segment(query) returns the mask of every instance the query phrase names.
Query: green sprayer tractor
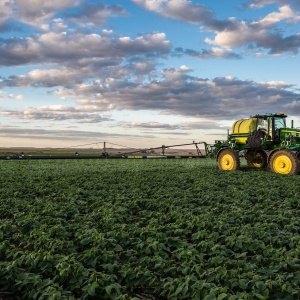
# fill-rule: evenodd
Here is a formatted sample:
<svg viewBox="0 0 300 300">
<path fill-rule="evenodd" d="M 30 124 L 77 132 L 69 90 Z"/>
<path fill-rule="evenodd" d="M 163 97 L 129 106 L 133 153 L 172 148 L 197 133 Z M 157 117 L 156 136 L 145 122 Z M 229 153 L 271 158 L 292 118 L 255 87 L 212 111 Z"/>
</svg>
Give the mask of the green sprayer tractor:
<svg viewBox="0 0 300 300">
<path fill-rule="evenodd" d="M 251 116 L 249 119 L 242 119 L 235 122 L 232 126 L 232 132 L 228 134 L 227 141 L 216 141 L 214 145 L 206 145 L 208 155 L 215 157 L 218 163 L 219 170 L 237 170 L 240 166 L 240 156 L 243 155 L 246 159 L 248 166 L 255 168 L 264 168 L 269 167 L 274 172 L 281 174 L 297 174 L 300 169 L 300 130 L 293 127 L 293 120 L 290 129 L 286 125 L 286 115 L 283 113 L 267 114 Z"/>
</svg>

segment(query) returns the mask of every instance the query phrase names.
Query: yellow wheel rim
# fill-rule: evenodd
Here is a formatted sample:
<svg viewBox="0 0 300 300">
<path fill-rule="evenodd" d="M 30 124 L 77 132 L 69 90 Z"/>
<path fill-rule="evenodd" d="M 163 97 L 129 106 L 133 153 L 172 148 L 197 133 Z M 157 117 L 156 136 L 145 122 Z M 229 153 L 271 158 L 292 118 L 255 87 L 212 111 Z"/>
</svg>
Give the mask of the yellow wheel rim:
<svg viewBox="0 0 300 300">
<path fill-rule="evenodd" d="M 229 154 L 224 154 L 226 155 L 222 156 L 220 163 L 222 169 L 225 170 L 232 170 L 234 167 L 234 161 L 233 157 Z"/>
<path fill-rule="evenodd" d="M 276 173 L 285 174 L 289 174 L 292 169 L 293 165 L 292 162 L 288 156 L 284 155 L 280 155 L 274 159 L 273 166 L 274 170 Z"/>
<path fill-rule="evenodd" d="M 256 156 L 256 158 L 260 158 L 261 162 L 257 163 L 253 163 L 253 167 L 254 166 L 257 168 L 261 168 L 263 164 L 263 160 L 262 155 L 261 153 L 257 153 Z"/>
</svg>

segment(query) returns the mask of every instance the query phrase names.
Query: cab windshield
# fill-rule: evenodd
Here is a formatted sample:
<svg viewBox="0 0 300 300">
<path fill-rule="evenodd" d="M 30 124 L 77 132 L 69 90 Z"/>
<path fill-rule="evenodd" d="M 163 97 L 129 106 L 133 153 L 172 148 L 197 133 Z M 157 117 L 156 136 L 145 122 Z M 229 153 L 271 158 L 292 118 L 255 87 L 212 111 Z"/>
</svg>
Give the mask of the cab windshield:
<svg viewBox="0 0 300 300">
<path fill-rule="evenodd" d="M 285 128 L 286 126 L 285 122 L 285 118 L 283 118 L 275 117 L 274 120 L 275 131 L 277 129 Z"/>
</svg>

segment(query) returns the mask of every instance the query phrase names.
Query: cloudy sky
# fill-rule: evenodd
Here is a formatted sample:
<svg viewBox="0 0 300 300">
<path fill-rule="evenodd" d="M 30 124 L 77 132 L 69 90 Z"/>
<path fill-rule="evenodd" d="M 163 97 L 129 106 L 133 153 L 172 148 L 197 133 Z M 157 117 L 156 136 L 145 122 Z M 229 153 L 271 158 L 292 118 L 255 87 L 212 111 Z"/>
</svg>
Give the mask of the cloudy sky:
<svg viewBox="0 0 300 300">
<path fill-rule="evenodd" d="M 67 147 L 88 144 L 96 147 L 103 142 L 133 147 L 151 147 L 198 141 L 212 142 L 216 139 L 225 139 L 227 130 L 234 120 L 258 113 L 283 111 L 294 119 L 296 126 L 300 126 L 300 53 L 300 0 L 235 0 L 227 1 L 215 0 L 7 0 L 1 0 L 0 8 L 0 147 L 9 146 Z"/>
</svg>

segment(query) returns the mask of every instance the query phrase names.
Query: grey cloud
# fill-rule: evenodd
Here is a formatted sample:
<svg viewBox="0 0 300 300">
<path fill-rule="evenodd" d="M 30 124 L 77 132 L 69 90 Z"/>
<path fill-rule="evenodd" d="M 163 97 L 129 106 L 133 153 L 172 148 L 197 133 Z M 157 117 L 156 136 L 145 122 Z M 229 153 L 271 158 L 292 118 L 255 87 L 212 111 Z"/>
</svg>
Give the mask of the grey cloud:
<svg viewBox="0 0 300 300">
<path fill-rule="evenodd" d="M 107 121 L 112 121 L 112 119 L 108 117 L 104 117 L 97 113 L 86 113 L 78 111 L 76 109 L 68 107 L 58 107 L 50 108 L 52 107 L 46 108 L 41 107 L 39 108 L 26 108 L 22 111 L 14 110 L 1 110 L 0 115 L 25 120 L 40 120 L 61 121 L 70 120 L 76 123 L 101 123 Z"/>
<path fill-rule="evenodd" d="M 188 2 L 183 2 L 183 0 L 180 4 L 178 1 L 176 6 L 166 4 L 162 6 L 161 13 L 163 16 L 172 18 L 197 24 L 202 23 L 206 24 L 211 22 L 215 17 L 215 13 L 210 9 L 201 4 L 192 4 Z"/>
<path fill-rule="evenodd" d="M 90 106 L 104 111 L 112 107 L 116 109 L 145 110 L 155 110 L 166 114 L 170 114 L 208 118 L 213 118 L 217 120 L 231 119 L 232 117 L 245 116 L 262 112 L 269 112 L 271 107 L 274 112 L 284 111 L 292 115 L 293 111 L 287 104 L 293 101 L 299 103 L 300 99 L 300 95 L 291 90 L 292 86 L 284 83 L 268 82 L 262 83 L 251 81 L 220 77 L 212 80 L 197 78 L 180 72 L 176 80 L 166 78 L 141 85 L 132 83 L 127 85 L 125 80 L 120 84 L 117 82 L 112 84 L 111 88 L 105 87 L 100 89 L 97 85 L 93 85 L 93 94 L 101 93 L 101 98 L 91 100 L 87 96 L 91 97 L 91 89 L 82 89 L 80 85 L 76 86 L 72 90 L 62 89 L 61 93 L 67 95 L 70 93 L 74 96 L 79 94 L 78 103 L 81 105 Z M 172 76 L 177 77 L 176 71 L 172 70 Z M 82 104 L 80 98 L 87 98 Z"/>
<path fill-rule="evenodd" d="M 0 65 L 9 66 L 14 65 L 46 63 L 44 62 L 69 64 L 72 62 L 79 60 L 79 63 L 86 59 L 91 63 L 98 58 L 102 59 L 106 58 L 118 63 L 123 59 L 132 55 L 154 53 L 158 56 L 163 54 L 167 54 L 170 50 L 171 44 L 163 33 L 153 33 L 133 39 L 128 37 L 112 38 L 100 34 L 85 35 L 80 33 L 67 35 L 63 33 L 58 33 L 50 32 L 43 35 L 27 38 L 0 39 Z"/>
<path fill-rule="evenodd" d="M 44 26 L 48 27 L 47 25 L 50 19 L 54 17 L 58 12 L 70 7 L 75 6 L 79 4 L 79 0 L 54 0 L 50 1 L 38 0 L 34 0 L 29 3 L 23 0 L 15 0 L 12 5 L 13 9 L 12 17 L 16 20 L 20 22 L 26 23 L 32 26 L 38 27 L 42 27 L 42 30 Z"/>
<path fill-rule="evenodd" d="M 214 130 L 218 129 L 221 130 L 226 131 L 228 127 L 221 127 L 219 123 L 215 121 L 201 119 L 197 122 L 195 121 L 191 122 L 187 122 L 181 123 L 177 125 L 160 123 L 156 122 L 140 123 L 126 123 L 122 125 L 122 127 L 127 128 L 142 128 L 152 130 L 156 130 L 156 133 L 159 134 L 163 133 L 167 134 L 185 135 L 189 134 L 190 129 L 191 130 Z M 177 131 L 180 130 L 182 131 Z"/>
<path fill-rule="evenodd" d="M 190 134 L 190 133 L 186 131 L 182 132 L 168 131 L 159 131 L 155 133 L 158 135 L 160 135 L 169 136 L 167 137 L 172 136 L 189 136 Z M 144 133 L 147 133 L 147 131 L 144 131 Z"/>
<path fill-rule="evenodd" d="M 217 129 L 221 130 L 225 130 L 229 127 L 221 127 L 219 123 L 215 121 L 209 120 L 201 120 L 198 122 L 187 122 L 181 125 L 189 129 L 206 130 L 211 130 L 211 129 L 215 130 Z"/>
<path fill-rule="evenodd" d="M 83 69 L 70 69 L 62 67 L 61 68 L 48 70 L 31 70 L 28 74 L 19 76 L 11 76 L 1 81 L 0 86 L 15 87 L 22 87 L 29 86 L 37 88 L 41 87 L 45 87 L 50 88 L 60 86 L 72 86 L 73 84 L 80 83 L 90 77 L 95 76 L 95 74 L 89 68 Z"/>
<path fill-rule="evenodd" d="M 141 123 L 135 122 L 133 123 L 125 123 L 121 124 L 122 128 L 134 128 L 153 129 L 163 129 L 174 130 L 183 129 L 182 126 L 178 125 L 162 124 L 164 123 L 153 122 Z"/>
<path fill-rule="evenodd" d="M 234 26 L 234 23 L 230 19 L 226 20 L 217 20 L 215 12 L 211 9 L 201 4 L 194 4 L 190 1 L 175 1 L 171 0 L 165 1 L 157 0 L 159 1 L 139 0 L 132 0 L 133 2 L 147 10 L 152 11 L 159 14 L 164 17 L 178 20 L 194 24 L 202 24 L 216 30 L 220 30 Z"/>
<path fill-rule="evenodd" d="M 269 42 L 268 44 L 267 42 L 267 46 L 271 48 L 270 50 L 270 54 L 279 54 L 287 52 L 290 52 L 296 55 L 297 54 L 299 53 L 300 43 L 300 34 L 290 36 L 283 38 L 282 37 L 277 35 L 275 36 L 270 37 Z M 260 41 L 258 44 L 259 48 L 260 46 L 264 47 L 266 45 L 266 41 Z"/>
<path fill-rule="evenodd" d="M 298 115 L 299 117 L 300 113 L 300 96 L 298 100 L 299 101 L 295 100 L 290 103 L 288 103 L 287 102 L 286 107 L 290 112 L 291 110 L 291 115 Z"/>
<path fill-rule="evenodd" d="M 0 136 L 5 137 L 9 136 L 17 138 L 19 137 L 23 139 L 27 138 L 30 142 L 31 139 L 50 140 L 67 140 L 74 141 L 91 140 L 95 141 L 97 139 L 109 138 L 128 137 L 133 138 L 137 137 L 136 135 L 124 134 L 111 133 L 87 131 L 73 130 L 50 130 L 42 129 L 18 128 L 6 127 L 0 132 Z M 147 138 L 147 136 L 145 137 L 142 138 Z"/>
<path fill-rule="evenodd" d="M 106 5 L 99 3 L 95 3 L 91 1 L 79 0 L 56 0 L 48 1 L 34 0 L 29 3 L 23 0 L 6 0 L 0 3 L 0 30 L 4 31 L 12 28 L 13 24 L 8 20 L 14 20 L 15 24 L 19 22 L 44 30 L 48 29 L 50 21 L 60 13 L 74 23 L 86 27 L 100 27 L 109 17 L 126 15 L 126 11 L 119 5 Z"/>
<path fill-rule="evenodd" d="M 195 58 L 202 59 L 211 59 L 209 58 L 216 59 L 242 59 L 241 55 L 238 54 L 231 51 L 225 50 L 220 48 L 210 49 L 203 49 L 202 51 L 198 51 L 191 49 L 184 49 L 180 47 L 176 48 L 175 48 L 173 53 L 171 54 L 175 56 L 179 55 L 180 56 L 184 54 Z"/>
<path fill-rule="evenodd" d="M 119 87 L 122 87 L 122 80 L 125 78 L 139 82 L 143 82 L 145 78 L 150 79 L 158 76 L 155 70 L 156 65 L 156 61 L 150 61 L 146 58 L 142 56 L 133 56 L 136 58 L 127 61 L 127 64 L 116 64 L 116 61 L 95 58 L 87 59 L 83 62 L 72 65 L 56 67 L 58 69 L 38 69 L 30 71 L 27 75 L 11 76 L 7 78 L 0 78 L 0 87 L 25 87 L 30 86 L 38 88 L 43 87 L 51 88 L 61 86 L 70 88 L 74 85 L 82 83 L 86 81 L 90 78 L 98 77 L 99 79 L 86 86 L 85 84 L 85 90 L 91 94 L 96 93 L 101 93 L 102 90 L 106 90 L 110 79 L 119 82 Z"/>
<path fill-rule="evenodd" d="M 102 113 L 106 111 L 127 109 L 132 110 L 151 110 L 165 114 L 180 115 L 190 117 L 198 117 L 205 120 L 197 123 L 193 122 L 175 125 L 154 122 L 126 123 L 116 125 L 122 128 L 139 128 L 156 131 L 187 131 L 191 129 L 225 129 L 217 122 L 223 120 L 230 120 L 247 117 L 259 113 L 284 111 L 290 116 L 300 111 L 300 94 L 293 90 L 294 86 L 284 82 L 258 82 L 228 77 L 219 77 L 211 80 L 189 76 L 186 68 L 178 70 L 174 69 L 165 69 L 159 80 L 141 84 L 137 82 L 125 80 L 116 80 L 108 81 L 106 85 L 101 85 L 95 81 L 88 84 L 78 84 L 69 89 L 64 87 L 56 93 L 61 96 L 71 96 L 77 103 L 76 108 L 60 106 L 52 107 L 46 107 L 28 108 L 23 111 L 2 111 L 1 114 L 10 117 L 26 120 L 70 120 L 74 123 L 97 123 L 112 120 Z"/>
<path fill-rule="evenodd" d="M 87 26 L 98 27 L 102 25 L 109 17 L 120 16 L 126 16 L 127 14 L 124 8 L 119 5 L 105 5 L 101 3 L 94 3 L 87 1 L 82 1 L 80 6 L 76 8 L 76 11 L 66 11 L 65 16 L 72 22 L 78 24 L 85 27 Z"/>
<path fill-rule="evenodd" d="M 12 0 L 2 0 L 0 3 L 0 32 L 3 31 L 5 31 L 11 28 L 12 26 L 11 21 L 10 23 L 10 18 L 12 11 Z"/>
<path fill-rule="evenodd" d="M 30 43 L 29 39 L 19 38 L 10 38 L 8 39 L 0 38 L 0 66 L 10 66 L 21 65 L 26 64 L 32 62 L 40 62 L 41 57 L 38 49 L 34 49 L 33 45 Z"/>
<path fill-rule="evenodd" d="M 0 32 L 5 32 L 10 30 L 14 27 L 13 22 L 9 21 L 11 20 L 7 20 L 3 22 L 0 22 Z"/>
</svg>

